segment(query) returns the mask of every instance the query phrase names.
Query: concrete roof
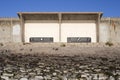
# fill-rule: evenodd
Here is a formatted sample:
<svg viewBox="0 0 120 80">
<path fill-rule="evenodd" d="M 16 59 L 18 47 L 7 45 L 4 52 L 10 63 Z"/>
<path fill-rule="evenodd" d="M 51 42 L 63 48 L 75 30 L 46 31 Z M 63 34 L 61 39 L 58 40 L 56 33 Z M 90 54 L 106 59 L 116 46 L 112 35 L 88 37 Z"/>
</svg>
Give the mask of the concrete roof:
<svg viewBox="0 0 120 80">
<path fill-rule="evenodd" d="M 18 16 L 20 14 L 59 14 L 57 13 L 66 14 L 101 14 L 102 15 L 104 13 L 100 12 L 18 12 Z"/>
<path fill-rule="evenodd" d="M 87 20 L 92 19 L 97 19 L 99 15 L 101 17 L 103 13 L 101 12 L 18 12 L 18 16 L 21 17 L 26 20 L 40 20 L 38 19 L 45 20 L 56 20 L 60 19 L 60 17 L 64 20 L 73 20 L 71 19 L 75 20 L 84 19 L 83 17 L 89 17 L 85 19 L 89 19 Z M 94 18 L 90 18 L 90 16 L 92 17 Z"/>
</svg>

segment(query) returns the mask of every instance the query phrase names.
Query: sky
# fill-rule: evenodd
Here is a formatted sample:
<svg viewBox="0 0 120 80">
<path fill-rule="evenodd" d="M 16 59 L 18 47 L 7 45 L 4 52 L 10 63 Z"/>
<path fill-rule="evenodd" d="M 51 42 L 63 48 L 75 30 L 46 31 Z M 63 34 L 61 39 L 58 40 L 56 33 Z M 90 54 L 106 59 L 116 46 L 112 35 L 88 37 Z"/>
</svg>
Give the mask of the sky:
<svg viewBox="0 0 120 80">
<path fill-rule="evenodd" d="M 17 17 L 17 12 L 103 12 L 103 16 L 106 17 L 120 17 L 120 0 L 0 0 L 0 17 Z"/>
</svg>

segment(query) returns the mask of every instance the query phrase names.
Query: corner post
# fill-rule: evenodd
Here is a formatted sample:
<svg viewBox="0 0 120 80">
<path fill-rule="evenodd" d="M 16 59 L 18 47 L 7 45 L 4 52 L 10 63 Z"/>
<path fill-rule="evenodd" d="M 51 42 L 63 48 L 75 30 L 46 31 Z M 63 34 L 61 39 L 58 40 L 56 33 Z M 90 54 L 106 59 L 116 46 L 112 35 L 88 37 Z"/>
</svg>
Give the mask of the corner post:
<svg viewBox="0 0 120 80">
<path fill-rule="evenodd" d="M 24 20 L 22 14 L 20 12 L 20 19 L 21 29 L 20 27 L 21 31 L 21 38 L 22 42 L 25 42 L 25 33 Z"/>
<path fill-rule="evenodd" d="M 14 42 L 13 37 L 13 21 L 11 17 L 10 21 L 11 19 L 10 23 L 11 25 L 10 29 L 11 27 L 10 36 L 11 40 L 9 41 Z"/>
<path fill-rule="evenodd" d="M 100 21 L 101 13 L 98 13 L 97 24 L 96 28 L 96 32 L 97 40 L 95 41 L 99 42 L 100 37 L 99 39 L 100 34 L 99 36 L 99 32 L 100 28 L 99 30 L 100 25 Z"/>
<path fill-rule="evenodd" d="M 62 18 L 62 14 L 60 13 L 58 14 L 59 18 L 59 42 L 61 42 L 61 24 L 62 20 L 61 22 Z"/>
</svg>

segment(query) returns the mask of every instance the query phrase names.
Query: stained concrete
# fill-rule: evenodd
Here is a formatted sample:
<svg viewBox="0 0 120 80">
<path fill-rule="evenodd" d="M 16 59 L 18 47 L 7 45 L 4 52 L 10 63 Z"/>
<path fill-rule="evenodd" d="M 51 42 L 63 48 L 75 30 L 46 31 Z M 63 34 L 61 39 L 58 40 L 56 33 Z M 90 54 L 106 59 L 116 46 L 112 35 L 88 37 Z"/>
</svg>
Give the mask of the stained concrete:
<svg viewBox="0 0 120 80">
<path fill-rule="evenodd" d="M 21 38 L 20 33 L 21 35 L 20 30 L 20 22 L 18 18 L 0 18 L 0 42 L 21 42 Z"/>
<path fill-rule="evenodd" d="M 104 42 L 108 41 L 113 42 L 120 42 L 120 18 L 102 18 L 101 21 L 99 31 L 100 29 L 100 42 Z"/>
<path fill-rule="evenodd" d="M 20 22 L 19 18 L 0 18 L 0 42 L 21 42 L 21 31 Z M 99 42 L 109 42 L 107 41 L 114 42 L 120 42 L 120 18 L 101 18 L 99 30 Z"/>
</svg>

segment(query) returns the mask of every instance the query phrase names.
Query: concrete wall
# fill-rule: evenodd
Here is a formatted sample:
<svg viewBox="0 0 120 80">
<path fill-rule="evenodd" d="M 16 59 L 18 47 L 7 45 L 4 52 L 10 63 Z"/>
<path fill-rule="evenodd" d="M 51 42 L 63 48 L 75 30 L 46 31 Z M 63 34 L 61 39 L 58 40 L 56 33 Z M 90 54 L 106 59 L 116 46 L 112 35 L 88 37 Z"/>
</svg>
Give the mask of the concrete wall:
<svg viewBox="0 0 120 80">
<path fill-rule="evenodd" d="M 0 42 L 21 42 L 21 38 L 20 27 L 20 23 L 19 19 L 15 18 L 0 18 Z"/>
<path fill-rule="evenodd" d="M 0 21 L 0 42 L 11 42 L 12 40 L 12 36 L 11 38 L 12 34 L 11 32 L 12 32 L 11 22 L 9 21 Z"/>
<path fill-rule="evenodd" d="M 61 26 L 61 42 L 67 42 L 67 37 L 90 37 L 91 38 L 91 42 L 96 42 L 96 23 L 94 22 L 90 22 L 90 23 L 86 21 L 85 22 L 81 22 L 77 23 L 76 22 L 72 23 L 68 22 L 69 23 L 62 23 Z"/>
<path fill-rule="evenodd" d="M 0 18 L 0 42 L 21 42 L 21 33 L 20 22 L 18 18 Z M 101 21 L 99 29 L 99 41 L 101 42 L 105 42 L 109 41 L 114 42 L 120 42 L 120 18 L 102 18 Z"/>
<path fill-rule="evenodd" d="M 101 21 L 100 28 L 99 26 L 100 36 L 99 34 L 100 38 L 100 42 L 104 42 L 108 41 L 115 42 L 120 42 L 120 18 L 102 18 Z"/>
<path fill-rule="evenodd" d="M 84 21 L 80 22 L 82 21 L 77 22 L 75 21 L 69 22 L 65 22 L 59 23 L 62 25 L 58 25 L 60 24 L 56 22 L 57 23 L 53 22 L 55 23 L 51 22 L 47 23 L 45 22 L 41 22 L 37 20 L 35 23 L 35 21 L 31 22 L 25 22 L 25 42 L 29 42 L 30 37 L 52 37 L 54 38 L 54 42 L 67 42 L 67 37 L 90 37 L 92 41 L 90 42 L 96 42 L 96 25 L 95 21 L 88 22 L 86 21 L 82 22 Z M 58 40 L 60 40 L 59 38 L 61 37 L 61 41 Z"/>
<path fill-rule="evenodd" d="M 18 24 L 17 24 L 13 26 L 12 27 L 13 31 L 12 32 L 13 42 L 21 42 L 21 30 L 19 22 Z"/>
<path fill-rule="evenodd" d="M 29 42 L 30 37 L 53 37 L 54 38 L 54 42 L 59 42 L 59 24 L 57 23 L 25 23 L 25 42 Z"/>
</svg>

